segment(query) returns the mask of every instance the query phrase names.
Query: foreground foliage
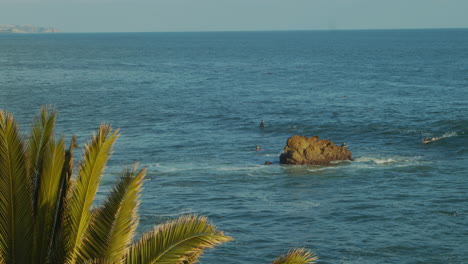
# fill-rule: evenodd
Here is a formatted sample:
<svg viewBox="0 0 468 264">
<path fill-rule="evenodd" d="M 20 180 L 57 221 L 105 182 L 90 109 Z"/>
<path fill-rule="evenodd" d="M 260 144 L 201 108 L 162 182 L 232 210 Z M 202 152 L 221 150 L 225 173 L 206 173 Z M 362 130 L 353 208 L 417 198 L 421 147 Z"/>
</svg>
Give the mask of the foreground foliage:
<svg viewBox="0 0 468 264">
<path fill-rule="evenodd" d="M 292 250 L 285 256 L 281 256 L 276 260 L 272 263 L 275 264 L 297 264 L 316 263 L 314 262 L 318 259 L 317 258 L 314 254 L 309 251 L 305 249 L 301 248 L 302 249 L 296 249 Z"/>
<path fill-rule="evenodd" d="M 196 263 L 204 250 L 231 240 L 203 217 L 199 216 L 182 216 L 170 222 L 157 226 L 153 230 L 142 235 L 140 239 L 134 242 L 138 220 L 139 199 L 146 171 L 136 166 L 125 170 L 103 203 L 97 207 L 92 206 L 107 162 L 112 152 L 112 147 L 119 134 L 119 130 L 113 130 L 110 125 L 101 125 L 96 133 L 84 147 L 81 161 L 75 165 L 74 151 L 77 147 L 75 136 L 71 140 L 67 149 L 64 138 L 57 139 L 54 134 L 56 113 L 48 108 L 43 108 L 40 115 L 34 120 L 30 134 L 27 138 L 23 138 L 14 119 L 11 115 L 0 110 L 0 263 L 175 263 Z M 315 259 L 309 251 L 300 249 L 278 259 L 273 263 L 312 263 Z"/>
</svg>

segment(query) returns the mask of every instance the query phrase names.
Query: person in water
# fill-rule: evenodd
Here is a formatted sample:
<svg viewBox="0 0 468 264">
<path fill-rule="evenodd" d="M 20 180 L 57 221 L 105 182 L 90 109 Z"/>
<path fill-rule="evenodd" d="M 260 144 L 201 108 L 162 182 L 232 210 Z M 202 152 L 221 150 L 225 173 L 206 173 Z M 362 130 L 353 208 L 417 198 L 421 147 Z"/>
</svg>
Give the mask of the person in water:
<svg viewBox="0 0 468 264">
<path fill-rule="evenodd" d="M 256 151 L 262 151 L 264 149 L 259 148 L 261 147 L 257 145 L 256 147 Z"/>
<path fill-rule="evenodd" d="M 264 120 L 261 120 L 261 122 L 259 126 L 260 128 L 264 128 Z"/>
<path fill-rule="evenodd" d="M 341 145 L 341 147 L 346 147 L 347 149 L 347 145 L 344 141 Z"/>
<path fill-rule="evenodd" d="M 439 137 L 426 137 L 428 138 L 424 138 L 422 142 L 424 144 L 426 144 L 437 140 L 441 138 Z"/>
</svg>

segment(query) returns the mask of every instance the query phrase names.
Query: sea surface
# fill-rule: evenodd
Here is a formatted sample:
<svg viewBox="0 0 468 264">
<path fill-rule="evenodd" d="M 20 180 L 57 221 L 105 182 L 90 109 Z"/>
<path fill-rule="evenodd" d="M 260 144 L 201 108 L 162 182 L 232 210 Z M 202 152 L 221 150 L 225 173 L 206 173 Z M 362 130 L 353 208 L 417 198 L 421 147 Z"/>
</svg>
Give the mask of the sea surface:
<svg viewBox="0 0 468 264">
<path fill-rule="evenodd" d="M 82 146 L 102 121 L 122 130 L 97 198 L 102 199 L 122 169 L 136 162 L 149 170 L 142 195 L 140 232 L 147 231 L 154 225 L 184 214 L 206 215 L 215 225 L 236 240 L 206 252 L 201 263 L 271 263 L 276 257 L 292 248 L 305 247 L 318 254 L 320 264 L 329 263 L 468 263 L 468 29 L 439 30 L 298 31 L 258 32 L 51 34 L 0 35 L 0 108 L 14 114 L 23 129 L 27 129 L 42 105 L 53 105 L 58 111 L 57 132 L 69 139 L 74 133 Z M 329 139 L 338 144 L 346 142 L 355 160 L 326 166 L 285 166 L 279 164 L 279 157 L 289 137 L 295 134 Z M 420 143 L 424 137 L 441 137 L 428 145 Z M 261 120 L 265 122 L 265 128 L 258 128 Z M 264 151 L 254 151 L 258 144 Z M 273 165 L 262 165 L 269 160 Z"/>
</svg>

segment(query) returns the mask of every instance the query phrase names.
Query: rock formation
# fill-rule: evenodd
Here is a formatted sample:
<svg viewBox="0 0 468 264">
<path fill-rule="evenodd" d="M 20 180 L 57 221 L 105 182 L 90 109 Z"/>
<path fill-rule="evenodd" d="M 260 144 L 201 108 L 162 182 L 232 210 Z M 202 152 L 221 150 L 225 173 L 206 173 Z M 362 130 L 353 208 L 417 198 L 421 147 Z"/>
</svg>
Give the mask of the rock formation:
<svg viewBox="0 0 468 264">
<path fill-rule="evenodd" d="M 334 144 L 329 140 L 318 140 L 319 136 L 307 137 L 296 135 L 288 139 L 283 153 L 280 156 L 280 163 L 283 164 L 306 165 L 328 165 L 331 161 L 342 160 L 352 160 L 352 153 L 344 146 L 338 146 Z"/>
</svg>

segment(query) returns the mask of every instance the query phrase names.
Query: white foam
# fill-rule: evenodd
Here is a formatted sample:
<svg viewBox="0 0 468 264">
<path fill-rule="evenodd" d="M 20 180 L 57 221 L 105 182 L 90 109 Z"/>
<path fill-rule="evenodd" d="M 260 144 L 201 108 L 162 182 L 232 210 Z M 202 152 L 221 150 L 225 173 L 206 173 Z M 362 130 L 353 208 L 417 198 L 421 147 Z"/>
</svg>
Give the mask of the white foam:
<svg viewBox="0 0 468 264">
<path fill-rule="evenodd" d="M 147 167 L 151 169 L 155 167 L 158 172 L 166 173 L 189 170 L 198 168 L 200 167 L 195 164 L 191 163 L 183 163 L 165 164 L 163 165 L 159 163 L 152 163 L 148 164 L 143 164 L 143 167 Z"/>
<path fill-rule="evenodd" d="M 306 170 L 308 171 L 313 172 L 323 171 L 324 170 L 329 170 L 337 168 L 333 166 L 314 166 L 314 168 L 310 168 Z"/>
<path fill-rule="evenodd" d="M 458 133 L 456 132 L 448 132 L 444 133 L 441 137 L 442 138 L 446 138 L 451 137 L 458 136 Z"/>
<path fill-rule="evenodd" d="M 281 153 L 277 154 L 260 154 L 261 156 L 268 157 L 279 157 Z"/>
<path fill-rule="evenodd" d="M 426 134 L 426 137 L 428 137 L 432 139 L 431 142 L 437 141 L 441 139 L 446 138 L 457 136 L 459 135 L 458 133 L 454 131 L 449 131 L 451 132 L 446 132 L 440 136 L 432 136 L 428 134 Z"/>
<path fill-rule="evenodd" d="M 147 167 L 161 173 L 168 173 L 181 172 L 193 170 L 204 170 L 227 171 L 248 171 L 260 169 L 267 167 L 262 164 L 252 164 L 254 163 L 238 164 L 225 165 L 219 164 L 216 165 L 210 164 L 182 163 L 170 163 L 166 164 L 154 163 L 144 164 L 143 163 L 143 167 Z"/>
<path fill-rule="evenodd" d="M 377 159 L 373 160 L 374 163 L 379 164 L 384 164 L 382 165 L 396 163 L 397 161 L 395 159 L 391 158 L 386 158 L 388 159 Z"/>
<path fill-rule="evenodd" d="M 400 157 L 361 157 L 354 160 L 357 162 L 365 162 L 369 163 L 370 162 L 376 164 L 385 164 L 396 163 L 399 159 L 401 162 L 402 158 Z"/>
<path fill-rule="evenodd" d="M 264 167 L 259 165 L 260 166 L 246 167 L 235 167 L 237 166 L 230 167 L 221 167 L 215 168 L 216 170 L 221 171 L 234 171 L 245 170 L 249 170 L 261 167 Z"/>
<path fill-rule="evenodd" d="M 393 156 L 389 157 L 376 155 L 378 156 L 372 156 L 362 157 L 356 158 L 354 164 L 361 167 L 371 168 L 375 166 L 394 166 L 401 167 L 417 165 L 427 162 L 423 160 L 423 158 L 419 156 L 410 157 L 400 156 Z"/>
</svg>

